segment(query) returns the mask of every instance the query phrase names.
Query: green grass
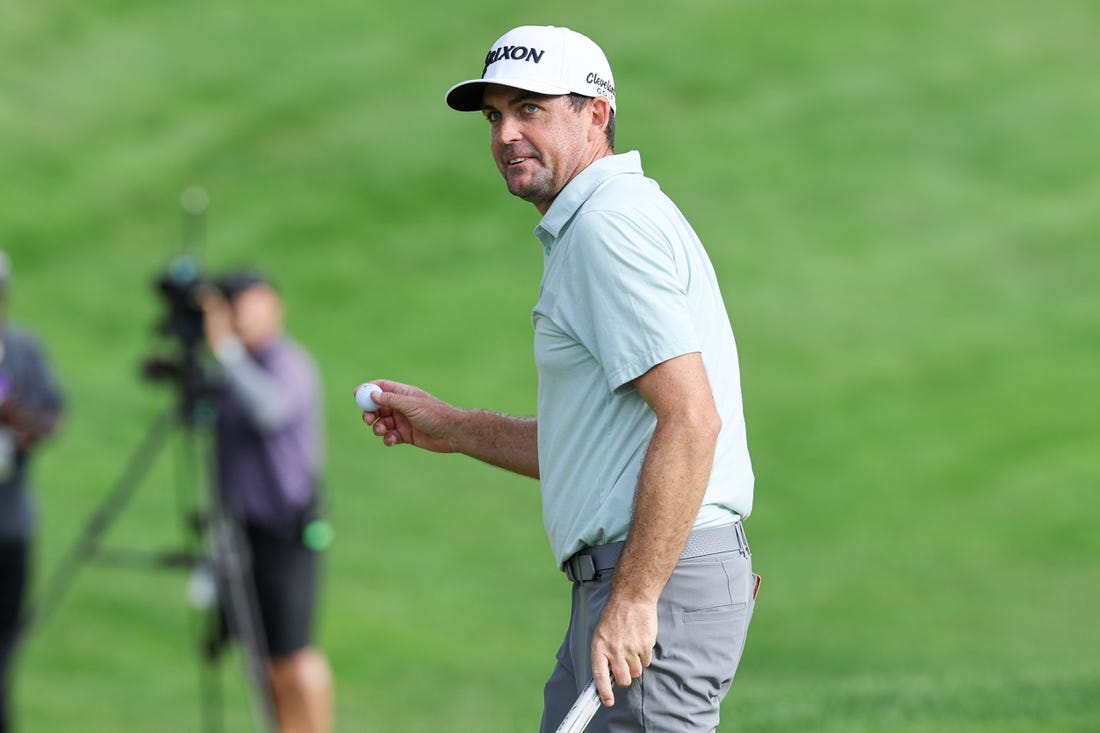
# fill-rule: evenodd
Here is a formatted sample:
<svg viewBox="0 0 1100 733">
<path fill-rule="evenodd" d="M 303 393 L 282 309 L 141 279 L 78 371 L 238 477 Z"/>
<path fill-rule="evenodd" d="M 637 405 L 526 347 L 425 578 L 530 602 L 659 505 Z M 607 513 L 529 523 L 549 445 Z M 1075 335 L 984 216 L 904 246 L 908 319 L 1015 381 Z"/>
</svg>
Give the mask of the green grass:
<svg viewBox="0 0 1100 733">
<path fill-rule="evenodd" d="M 533 207 L 508 197 L 489 159 L 484 122 L 446 110 L 441 95 L 451 83 L 477 73 L 486 46 L 509 26 L 525 22 L 565 24 L 593 35 L 611 55 L 620 97 L 619 150 L 641 149 L 645 167 L 684 209 L 713 255 L 738 337 L 758 504 L 748 528 L 764 585 L 723 731 L 1064 732 L 1100 731 L 1099 535 L 1092 525 L 1100 487 L 1098 341 L 1100 98 L 1094 93 L 1100 16 L 1086 0 L 1052 2 L 687 1 L 660 10 L 565 1 L 529 14 L 504 3 L 406 5 L 104 2 L 82 6 L 48 1 L 5 9 L 0 35 L 0 242 L 15 262 L 11 317 L 35 327 L 47 344 L 71 398 L 68 424 L 35 466 L 42 511 L 37 583 L 57 565 L 173 393 L 138 379 L 140 360 L 163 348 L 152 330 L 163 309 L 150 284 L 180 247 L 179 193 L 197 183 L 211 193 L 203 258 L 210 269 L 257 262 L 277 276 L 290 304 L 290 329 L 319 357 L 326 383 L 329 492 L 338 539 L 328 560 L 320 638 L 335 667 L 339 731 L 532 731 L 569 600 L 543 537 L 536 484 L 461 458 L 382 449 L 358 421 L 350 390 L 369 375 L 415 382 L 457 403 L 529 414 L 535 409 L 529 314 L 541 274 Z M 55 615 L 26 645 L 15 682 L 18 708 L 26 731 L 201 729 L 197 621 L 184 602 L 185 575 L 85 565 Z M 172 443 L 107 533 L 112 544 L 163 550 L 186 540 L 182 517 L 194 500 L 180 476 L 188 461 Z M 238 657 L 220 667 L 228 730 L 248 730 L 249 711 Z"/>
</svg>

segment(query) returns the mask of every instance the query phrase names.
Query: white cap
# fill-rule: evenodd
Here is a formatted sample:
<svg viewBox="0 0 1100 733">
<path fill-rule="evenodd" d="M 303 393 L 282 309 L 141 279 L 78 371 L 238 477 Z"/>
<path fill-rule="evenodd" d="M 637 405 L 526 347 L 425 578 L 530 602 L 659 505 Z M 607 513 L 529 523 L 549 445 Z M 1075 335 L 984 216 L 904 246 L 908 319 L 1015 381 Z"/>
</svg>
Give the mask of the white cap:
<svg viewBox="0 0 1100 733">
<path fill-rule="evenodd" d="M 616 110 L 614 81 L 608 61 L 602 50 L 588 37 L 564 27 L 546 26 L 521 26 L 509 31 L 494 43 L 486 57 L 482 77 L 453 85 L 446 93 L 446 102 L 452 108 L 461 111 L 481 111 L 484 88 L 491 83 L 549 95 L 576 93 L 591 97 L 601 96 L 609 101 L 612 111 Z"/>
</svg>

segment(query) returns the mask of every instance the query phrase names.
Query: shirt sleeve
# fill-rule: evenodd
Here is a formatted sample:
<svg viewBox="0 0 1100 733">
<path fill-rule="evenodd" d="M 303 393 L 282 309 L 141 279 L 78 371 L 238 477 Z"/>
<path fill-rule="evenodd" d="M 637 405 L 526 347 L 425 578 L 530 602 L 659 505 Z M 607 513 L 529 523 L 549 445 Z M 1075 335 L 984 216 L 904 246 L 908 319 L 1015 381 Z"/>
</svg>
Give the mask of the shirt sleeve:
<svg viewBox="0 0 1100 733">
<path fill-rule="evenodd" d="M 619 392 L 631 389 L 633 381 L 657 364 L 680 355 L 701 351 L 688 308 L 686 290 L 671 243 L 643 216 L 601 211 L 582 214 L 575 223 L 574 243 L 578 245 L 571 254 L 569 273 L 566 279 L 572 301 L 570 311 L 579 316 L 576 330 L 582 341 L 602 366 L 610 391 Z"/>
<path fill-rule="evenodd" d="M 279 379 L 277 372 L 268 372 L 249 356 L 243 345 L 235 338 L 226 338 L 214 352 L 222 367 L 226 385 L 236 394 L 249 421 L 260 433 L 270 433 L 287 424 L 293 415 L 293 402 L 291 396 L 292 385 L 283 384 Z"/>
</svg>

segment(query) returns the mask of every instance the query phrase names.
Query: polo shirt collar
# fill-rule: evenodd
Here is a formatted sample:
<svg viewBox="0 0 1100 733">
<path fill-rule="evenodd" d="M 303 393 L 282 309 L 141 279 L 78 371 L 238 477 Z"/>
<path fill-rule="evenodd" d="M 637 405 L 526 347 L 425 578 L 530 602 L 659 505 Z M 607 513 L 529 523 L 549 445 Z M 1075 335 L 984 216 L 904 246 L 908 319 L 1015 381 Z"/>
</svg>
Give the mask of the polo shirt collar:
<svg viewBox="0 0 1100 733">
<path fill-rule="evenodd" d="M 621 154 L 606 156 L 595 161 L 573 178 L 560 192 L 536 228 L 534 232 L 548 252 L 564 227 L 596 189 L 613 176 L 624 174 L 643 174 L 639 152 L 635 150 Z"/>
</svg>

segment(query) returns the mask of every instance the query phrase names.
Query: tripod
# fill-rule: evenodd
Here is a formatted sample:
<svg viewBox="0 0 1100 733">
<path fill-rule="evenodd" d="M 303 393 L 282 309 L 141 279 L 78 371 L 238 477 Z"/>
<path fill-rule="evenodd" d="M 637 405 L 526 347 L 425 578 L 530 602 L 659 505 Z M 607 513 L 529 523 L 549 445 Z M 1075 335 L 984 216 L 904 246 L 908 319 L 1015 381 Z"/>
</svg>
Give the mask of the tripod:
<svg viewBox="0 0 1100 733">
<path fill-rule="evenodd" d="M 267 651 L 251 573 L 249 553 L 238 524 L 225 512 L 217 486 L 216 465 L 212 449 L 214 424 L 217 412 L 209 384 L 194 358 L 186 358 L 177 364 L 163 362 L 147 365 L 147 376 L 158 379 L 168 373 L 179 378 L 179 403 L 166 409 L 154 422 L 144 440 L 131 455 L 118 482 L 102 501 L 43 587 L 38 600 L 23 618 L 23 635 L 32 627 L 42 627 L 55 610 L 82 565 L 94 558 L 120 564 L 139 564 L 161 568 L 191 569 L 202 563 L 212 570 L 217 587 L 216 622 L 211 623 L 211 633 L 219 633 L 223 624 L 241 646 L 250 683 L 249 700 L 255 730 L 273 733 L 277 728 L 270 687 L 267 681 Z M 177 431 L 182 434 L 187 461 L 197 493 L 210 501 L 209 513 L 195 525 L 205 545 L 201 551 L 173 551 L 157 553 L 106 548 L 100 544 L 100 538 L 132 498 L 168 439 Z M 221 642 L 208 637 L 202 655 L 204 675 L 201 711 L 204 731 L 222 730 L 220 698 L 213 674 Z"/>
</svg>

